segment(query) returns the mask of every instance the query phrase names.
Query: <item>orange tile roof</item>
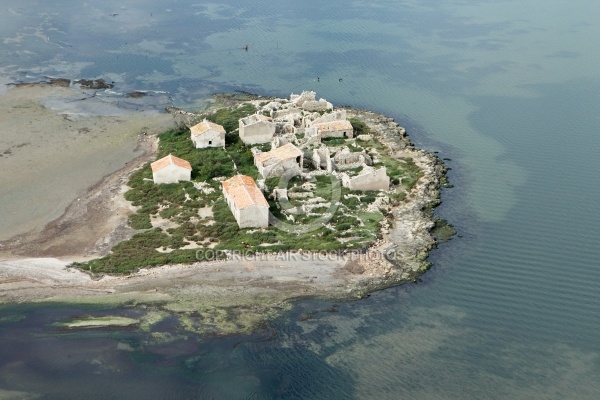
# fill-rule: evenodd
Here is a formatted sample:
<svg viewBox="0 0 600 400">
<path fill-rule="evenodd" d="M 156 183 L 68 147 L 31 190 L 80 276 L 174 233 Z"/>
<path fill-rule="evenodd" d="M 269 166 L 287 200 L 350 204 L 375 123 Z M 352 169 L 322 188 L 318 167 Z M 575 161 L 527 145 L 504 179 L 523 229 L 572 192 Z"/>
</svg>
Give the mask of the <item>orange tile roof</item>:
<svg viewBox="0 0 600 400">
<path fill-rule="evenodd" d="M 338 120 L 340 121 L 325 122 L 317 123 L 313 125 L 318 131 L 323 131 L 328 132 L 342 130 L 352 130 L 353 128 L 351 123 L 347 120 Z"/>
<path fill-rule="evenodd" d="M 205 120 L 195 125 L 190 128 L 191 133 L 193 136 L 197 136 L 202 134 L 212 129 L 212 130 L 216 130 L 217 132 L 225 134 L 226 132 L 224 128 L 220 125 L 209 121 L 205 119 Z"/>
<path fill-rule="evenodd" d="M 224 191 L 232 200 L 238 209 L 242 209 L 252 205 L 255 205 L 267 207 L 269 206 L 263 194 L 258 187 L 255 182 L 251 177 L 243 175 L 237 175 L 221 183 Z"/>
<path fill-rule="evenodd" d="M 192 170 L 191 164 L 185 160 L 169 154 L 169 155 L 162 158 L 152 163 L 151 164 L 152 171 L 155 172 L 160 170 L 170 165 L 174 165 L 190 170 Z"/>
<path fill-rule="evenodd" d="M 272 158 L 277 158 L 280 160 L 287 160 L 291 158 L 295 158 L 302 155 L 302 151 L 292 144 L 288 142 L 287 144 L 272 150 L 268 152 L 260 153 L 255 156 L 255 161 L 262 163 Z"/>
</svg>

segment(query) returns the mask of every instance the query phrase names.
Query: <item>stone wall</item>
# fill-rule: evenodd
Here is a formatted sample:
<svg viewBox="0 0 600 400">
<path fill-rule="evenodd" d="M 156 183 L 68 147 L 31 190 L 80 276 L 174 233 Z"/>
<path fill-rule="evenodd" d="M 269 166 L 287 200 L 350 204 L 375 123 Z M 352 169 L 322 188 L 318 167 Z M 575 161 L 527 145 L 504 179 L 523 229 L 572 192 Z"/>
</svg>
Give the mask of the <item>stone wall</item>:
<svg viewBox="0 0 600 400">
<path fill-rule="evenodd" d="M 300 95 L 294 94 L 290 94 L 290 99 L 291 103 L 295 105 L 295 106 L 302 107 L 305 102 L 310 101 L 316 101 L 316 93 L 313 91 L 303 91 Z"/>
<path fill-rule="evenodd" d="M 363 191 L 372 190 L 389 190 L 390 180 L 387 174 L 385 166 L 377 169 L 370 167 L 365 167 L 359 175 L 351 177 L 346 174 L 342 174 L 342 185 L 351 190 L 359 190 Z"/>
<path fill-rule="evenodd" d="M 329 172 L 332 172 L 333 166 L 329 149 L 325 146 L 318 147 L 313 150 L 312 157 L 313 167 L 318 170 L 323 169 Z"/>
<path fill-rule="evenodd" d="M 261 176 L 265 179 L 287 175 L 291 176 L 300 175 L 302 173 L 300 165 L 295 159 L 289 159 L 287 160 L 271 160 L 262 165 L 259 163 L 257 167 Z"/>
<path fill-rule="evenodd" d="M 317 101 L 305 101 L 301 106 L 304 110 L 309 111 L 324 111 L 332 109 L 333 107 L 332 103 L 328 102 L 323 99 L 321 99 Z"/>
<path fill-rule="evenodd" d="M 340 109 L 330 112 L 332 113 L 327 113 L 317 117 L 313 119 L 312 124 L 320 123 L 324 122 L 343 121 L 347 120 L 347 114 L 345 109 Z"/>
<path fill-rule="evenodd" d="M 248 119 L 240 119 L 239 124 L 239 136 L 242 141 L 247 144 L 254 144 L 269 143 L 272 139 L 276 129 L 276 124 L 268 121 L 252 121 L 249 116 Z"/>
<path fill-rule="evenodd" d="M 369 166 L 373 163 L 371 158 L 364 150 L 360 152 L 351 152 L 348 147 L 344 147 L 333 156 L 333 161 L 336 169 L 341 170 L 345 170 L 358 167 L 364 164 Z"/>
<path fill-rule="evenodd" d="M 234 214 L 240 228 L 264 228 L 268 227 L 269 215 L 269 211 L 268 207 L 252 205 L 236 211 Z"/>
</svg>

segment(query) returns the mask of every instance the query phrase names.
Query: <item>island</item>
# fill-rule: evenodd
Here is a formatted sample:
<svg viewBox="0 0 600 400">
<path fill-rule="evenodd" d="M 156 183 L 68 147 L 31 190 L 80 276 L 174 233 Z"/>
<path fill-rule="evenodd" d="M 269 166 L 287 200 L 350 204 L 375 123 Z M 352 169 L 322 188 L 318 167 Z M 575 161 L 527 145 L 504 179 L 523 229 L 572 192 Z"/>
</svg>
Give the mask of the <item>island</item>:
<svg viewBox="0 0 600 400">
<path fill-rule="evenodd" d="M 166 110 L 173 118 L 172 128 L 157 135 L 141 132 L 139 141 L 144 150 L 143 154 L 87 191 L 41 231 L 16 236 L 0 243 L 3 259 L 0 263 L 3 302 L 70 302 L 145 307 L 145 316 L 126 325 L 148 326 L 175 315 L 183 329 L 216 334 L 249 333 L 289 308 L 293 299 L 322 298 L 338 301 L 365 297 L 371 292 L 408 282 L 415 282 L 430 266 L 426 256 L 437 243 L 454 235 L 451 225 L 435 217 L 433 210 L 440 202 L 440 188 L 447 185 L 445 165 L 434 154 L 414 147 L 405 130 L 392 119 L 371 111 L 333 105 L 309 90 L 286 98 L 270 98 L 242 93 L 216 95 L 209 108 L 194 113 L 167 106 Z M 90 322 L 91 326 L 105 326 L 109 316 L 100 323 Z"/>
</svg>

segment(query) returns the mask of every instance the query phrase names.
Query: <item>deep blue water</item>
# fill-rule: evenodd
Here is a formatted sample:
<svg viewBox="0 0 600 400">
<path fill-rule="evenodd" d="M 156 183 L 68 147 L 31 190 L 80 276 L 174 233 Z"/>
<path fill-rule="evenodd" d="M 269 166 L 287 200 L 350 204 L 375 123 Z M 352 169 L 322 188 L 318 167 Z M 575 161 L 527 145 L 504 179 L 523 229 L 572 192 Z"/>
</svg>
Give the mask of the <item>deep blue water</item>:
<svg viewBox="0 0 600 400">
<path fill-rule="evenodd" d="M 333 103 L 372 109 L 390 115 L 407 127 L 414 142 L 449 159 L 451 188 L 445 191 L 437 212 L 455 225 L 461 235 L 431 254 L 432 268 L 419 284 L 385 290 L 360 301 L 340 304 L 333 313 L 329 302 L 304 301 L 265 330 L 249 337 L 177 337 L 169 344 L 154 344 L 151 333 L 132 330 L 65 332 L 51 325 L 75 315 L 105 311 L 56 306 L 18 306 L 0 309 L 0 390 L 39 394 L 45 399 L 114 398 L 266 398 L 557 399 L 595 399 L 600 397 L 600 255 L 599 114 L 600 96 L 599 3 L 585 0 L 570 4 L 559 0 L 491 1 L 263 1 L 196 3 L 190 1 L 54 3 L 4 0 L 0 18 L 0 73 L 4 81 L 35 79 L 41 76 L 101 77 L 115 82 L 115 91 L 150 90 L 167 91 L 175 104 L 192 110 L 213 92 L 240 90 L 283 96 L 309 88 Z M 301 313 L 319 311 L 312 319 L 300 321 Z M 154 327 L 155 332 L 173 332 L 169 325 Z M 140 311 L 124 308 L 126 316 Z"/>
</svg>

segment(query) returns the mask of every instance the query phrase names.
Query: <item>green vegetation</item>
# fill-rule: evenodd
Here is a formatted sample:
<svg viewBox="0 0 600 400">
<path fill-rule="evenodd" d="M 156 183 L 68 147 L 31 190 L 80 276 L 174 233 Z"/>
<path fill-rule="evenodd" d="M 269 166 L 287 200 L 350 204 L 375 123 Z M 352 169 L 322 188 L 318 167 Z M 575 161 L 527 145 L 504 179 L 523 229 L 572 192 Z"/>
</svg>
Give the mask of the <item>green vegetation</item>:
<svg viewBox="0 0 600 400">
<path fill-rule="evenodd" d="M 445 220 L 443 219 L 436 219 L 434 227 L 432 231 L 433 235 L 437 241 L 444 242 L 452 239 L 453 236 L 457 233 L 454 227 Z"/>
<path fill-rule="evenodd" d="M 206 116 L 206 119 L 215 123 L 222 125 L 225 129 L 227 133 L 231 133 L 238 129 L 239 123 L 239 119 L 255 113 L 257 109 L 252 104 L 246 103 L 236 107 L 219 109 L 215 112 Z"/>
<path fill-rule="evenodd" d="M 328 146 L 332 147 L 343 146 L 348 144 L 347 139 L 343 138 L 329 137 L 322 139 L 322 143 L 326 144 Z"/>
<path fill-rule="evenodd" d="M 352 126 L 356 136 L 370 133 L 370 130 L 366 124 L 362 121 L 356 118 L 350 118 L 348 119 Z"/>
<path fill-rule="evenodd" d="M 379 165 L 385 166 L 387 174 L 390 178 L 392 185 L 401 185 L 405 192 L 409 192 L 422 175 L 421 169 L 416 165 L 412 159 L 407 157 L 399 159 L 392 157 L 388 148 L 374 138 L 368 141 L 355 141 L 356 148 L 364 149 L 371 153 L 376 153 L 379 159 Z M 399 191 L 390 195 L 392 199 L 402 201 L 405 196 L 403 192 Z M 357 150 L 351 148 L 352 152 Z"/>
<path fill-rule="evenodd" d="M 303 250 L 324 251 L 367 248 L 379 236 L 379 224 L 385 216 L 379 210 L 366 210 L 379 196 L 386 196 L 395 201 L 400 201 L 420 177 L 421 171 L 410 159 L 397 160 L 390 155 L 386 147 L 376 140 L 351 142 L 341 138 L 323 140 L 329 145 L 348 145 L 355 151 L 375 152 L 380 163 L 386 166 L 393 183 L 402 187 L 387 195 L 376 192 L 351 192 L 329 176 L 318 176 L 306 183 L 297 176 L 288 182 L 289 203 L 269 199 L 270 211 L 283 225 L 266 229 L 240 229 L 222 196 L 219 177 L 230 177 L 237 172 L 257 178 L 258 172 L 254 165 L 251 147 L 241 142 L 237 133 L 238 119 L 256 111 L 250 103 L 241 106 L 218 110 L 205 118 L 225 126 L 227 148 L 195 149 L 190 139 L 188 129 L 172 130 L 159 135 L 158 158 L 171 154 L 188 160 L 193 168 L 191 182 L 155 185 L 152 180 L 152 173 L 148 164 L 131 175 L 128 184 L 131 188 L 124 196 L 138 210 L 128 218 L 130 226 L 139 231 L 131 238 L 113 247 L 111 253 L 104 257 L 72 265 L 97 273 L 126 273 L 144 267 L 176 263 L 185 263 L 213 259 L 218 250 L 268 251 Z M 352 119 L 352 124 L 358 133 L 367 133 L 370 129 L 361 121 Z M 266 180 L 265 185 L 270 192 L 279 185 L 279 177 Z M 314 199 L 314 206 L 306 207 L 308 197 Z M 307 225 L 313 229 L 303 230 Z"/>
</svg>

